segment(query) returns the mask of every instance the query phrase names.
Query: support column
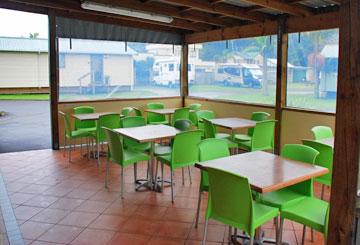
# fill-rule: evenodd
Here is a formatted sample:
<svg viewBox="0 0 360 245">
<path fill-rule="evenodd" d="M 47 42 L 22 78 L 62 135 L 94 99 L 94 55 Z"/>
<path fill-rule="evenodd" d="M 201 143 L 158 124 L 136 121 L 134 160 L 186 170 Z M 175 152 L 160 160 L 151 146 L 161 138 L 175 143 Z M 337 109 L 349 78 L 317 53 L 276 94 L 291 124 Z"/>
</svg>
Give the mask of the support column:
<svg viewBox="0 0 360 245">
<path fill-rule="evenodd" d="M 59 85 L 58 62 L 58 44 L 56 36 L 56 18 L 54 12 L 49 12 L 48 18 L 49 32 L 49 69 L 50 103 L 51 121 L 52 147 L 55 151 L 59 149 L 59 134 L 58 113 L 58 101 Z"/>
<path fill-rule="evenodd" d="M 277 121 L 275 129 L 275 141 L 274 150 L 276 154 L 280 154 L 281 138 L 282 113 L 282 109 L 286 106 L 286 98 L 287 76 L 287 68 L 288 46 L 288 35 L 285 31 L 286 23 L 286 19 L 280 19 L 278 23 L 277 40 L 277 66 L 276 89 L 276 97 L 275 114 L 275 118 Z"/>
<path fill-rule="evenodd" d="M 337 95 L 336 126 L 335 142 L 331 194 L 330 223 L 329 227 L 328 244 L 351 244 L 354 237 L 356 197 L 358 181 L 360 143 L 359 139 L 360 133 L 360 32 L 359 28 L 360 24 L 360 2 L 357 0 L 342 0 L 340 8 L 340 17 L 339 54 L 339 65 Z"/>
<path fill-rule="evenodd" d="M 180 80 L 181 91 L 182 105 L 184 108 L 185 104 L 185 99 L 188 95 L 188 46 L 189 45 L 185 44 L 182 46 L 181 63 L 181 82 Z"/>
</svg>

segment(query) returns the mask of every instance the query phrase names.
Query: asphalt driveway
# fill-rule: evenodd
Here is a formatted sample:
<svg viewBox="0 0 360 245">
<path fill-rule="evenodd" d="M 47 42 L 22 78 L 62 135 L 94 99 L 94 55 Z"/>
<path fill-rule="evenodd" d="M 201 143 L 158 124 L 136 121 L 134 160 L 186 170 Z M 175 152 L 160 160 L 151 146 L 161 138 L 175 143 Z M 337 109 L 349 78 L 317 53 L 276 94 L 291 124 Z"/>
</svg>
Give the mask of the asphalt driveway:
<svg viewBox="0 0 360 245">
<path fill-rule="evenodd" d="M 50 109 L 49 101 L 24 101 L 4 100 L 0 100 L 0 111 L 5 111 L 6 115 L 4 116 L 0 116 L 0 153 L 21 151 L 51 148 Z"/>
</svg>

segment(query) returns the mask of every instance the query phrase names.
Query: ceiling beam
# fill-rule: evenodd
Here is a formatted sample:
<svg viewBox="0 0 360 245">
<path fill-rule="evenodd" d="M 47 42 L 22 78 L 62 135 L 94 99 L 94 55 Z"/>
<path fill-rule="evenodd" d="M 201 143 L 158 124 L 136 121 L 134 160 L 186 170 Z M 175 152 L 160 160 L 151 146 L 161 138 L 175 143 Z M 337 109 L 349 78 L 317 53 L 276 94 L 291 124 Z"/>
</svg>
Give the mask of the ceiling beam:
<svg viewBox="0 0 360 245">
<path fill-rule="evenodd" d="M 172 6 L 164 6 L 164 4 L 160 3 L 153 2 L 145 4 L 138 0 L 94 0 L 97 2 L 114 6 L 118 6 L 131 9 L 148 12 L 159 14 L 166 15 L 176 18 L 190 21 L 199 22 L 207 25 L 202 26 L 203 28 L 212 29 L 210 25 L 214 25 L 217 27 L 223 27 L 227 25 L 227 23 L 219 18 L 214 18 L 214 16 L 210 14 L 205 14 L 199 15 L 194 13 L 182 12 L 179 8 Z"/>
<path fill-rule="evenodd" d="M 297 16 L 308 16 L 313 14 L 312 12 L 300 6 L 297 6 L 277 0 L 270 0 L 272 1 L 264 0 L 243 0 L 246 2 L 257 5 L 262 7 L 271 9 L 285 13 L 286 13 Z"/>
<path fill-rule="evenodd" d="M 270 18 L 270 16 L 266 14 L 260 13 L 249 13 L 245 8 L 239 7 L 232 5 L 224 4 L 222 3 L 213 5 L 206 0 L 161 0 L 164 2 L 170 3 L 182 6 L 191 7 L 191 8 L 206 12 L 224 15 L 226 16 L 243 20 L 249 20 L 257 22 L 264 22 L 266 18 Z"/>
<path fill-rule="evenodd" d="M 116 19 L 127 20 L 139 23 L 138 27 L 141 27 L 141 23 L 144 23 L 154 25 L 169 27 L 186 30 L 195 31 L 200 31 L 209 30 L 213 28 L 209 25 L 199 23 L 195 25 L 191 22 L 184 20 L 175 18 L 171 23 L 166 23 L 149 20 L 141 19 L 137 18 L 111 14 L 102 12 L 85 10 L 80 7 L 80 2 L 76 1 L 62 0 L 55 1 L 37 0 L 8 0 L 11 2 L 26 4 L 30 5 L 43 7 L 55 10 L 69 11 L 78 13 L 91 14 L 95 17 L 96 16 L 102 16 L 114 18 Z"/>
</svg>

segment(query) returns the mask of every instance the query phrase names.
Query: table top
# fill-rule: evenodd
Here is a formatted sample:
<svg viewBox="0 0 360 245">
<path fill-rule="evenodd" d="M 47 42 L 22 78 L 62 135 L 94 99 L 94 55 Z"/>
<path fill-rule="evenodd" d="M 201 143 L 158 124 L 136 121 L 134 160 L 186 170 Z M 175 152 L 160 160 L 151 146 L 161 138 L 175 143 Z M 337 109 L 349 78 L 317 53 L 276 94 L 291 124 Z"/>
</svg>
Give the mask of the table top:
<svg viewBox="0 0 360 245">
<path fill-rule="evenodd" d="M 234 155 L 228 157 L 197 163 L 195 166 L 202 169 L 206 169 L 206 167 L 210 167 L 219 169 L 243 176 L 248 178 L 251 188 L 260 193 L 266 193 L 281 189 L 324 174 L 328 173 L 328 169 L 321 167 L 284 158 L 280 156 L 261 151 L 251 152 L 242 154 Z"/>
<path fill-rule="evenodd" d="M 174 138 L 176 134 L 180 132 L 179 130 L 173 127 L 165 125 L 145 125 L 147 126 L 136 127 L 115 129 L 116 132 L 124 136 L 128 137 L 137 141 L 141 143 L 149 142 L 153 142 L 157 140 L 169 139 Z"/>
<path fill-rule="evenodd" d="M 334 148 L 334 137 L 330 138 L 318 140 L 317 141 L 329 146 L 333 148 Z"/>
<path fill-rule="evenodd" d="M 153 113 L 165 115 L 174 114 L 175 110 L 179 108 L 165 108 L 163 109 L 148 109 L 144 110 L 147 112 L 151 112 Z"/>
<path fill-rule="evenodd" d="M 214 125 L 225 128 L 233 130 L 237 129 L 250 128 L 255 127 L 256 123 L 256 121 L 248 120 L 250 119 L 236 118 L 218 118 L 214 119 L 210 119 L 210 120 Z"/>
<path fill-rule="evenodd" d="M 72 114 L 72 117 L 81 121 L 94 120 L 98 120 L 100 116 L 104 115 L 113 114 L 118 114 L 120 113 L 112 112 L 100 112 L 96 113 L 92 113 L 76 114 Z M 120 116 L 121 117 L 122 117 L 121 113 Z"/>
</svg>

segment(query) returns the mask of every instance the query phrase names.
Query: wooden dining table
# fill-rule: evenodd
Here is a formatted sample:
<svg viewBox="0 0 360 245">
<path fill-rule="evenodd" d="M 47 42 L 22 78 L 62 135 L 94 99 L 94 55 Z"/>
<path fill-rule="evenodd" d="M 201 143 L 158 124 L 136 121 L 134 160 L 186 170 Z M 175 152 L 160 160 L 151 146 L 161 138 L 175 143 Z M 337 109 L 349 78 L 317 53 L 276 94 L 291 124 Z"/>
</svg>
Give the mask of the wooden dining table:
<svg viewBox="0 0 360 245">
<path fill-rule="evenodd" d="M 116 132 L 123 136 L 134 140 L 140 143 L 144 143 L 151 142 L 150 154 L 151 158 L 150 163 L 149 179 L 142 185 L 156 191 L 161 191 L 161 187 L 156 185 L 155 172 L 155 163 L 156 163 L 154 154 L 155 148 L 155 142 L 175 138 L 176 134 L 180 132 L 179 130 L 173 127 L 166 125 L 148 125 L 144 126 L 127 128 L 123 128 L 115 129 Z"/>
<path fill-rule="evenodd" d="M 274 154 L 261 151 L 245 153 L 203 162 L 199 162 L 194 166 L 206 171 L 207 168 L 215 168 L 248 178 L 251 189 L 259 193 L 266 193 L 275 191 L 325 174 L 330 171 L 326 168 L 285 158 Z M 267 243 L 274 243 L 274 240 L 258 236 L 257 239 L 258 244 Z M 261 235 L 261 227 L 257 233 Z M 241 238 L 245 238 L 244 236 L 240 236 Z"/>
</svg>

